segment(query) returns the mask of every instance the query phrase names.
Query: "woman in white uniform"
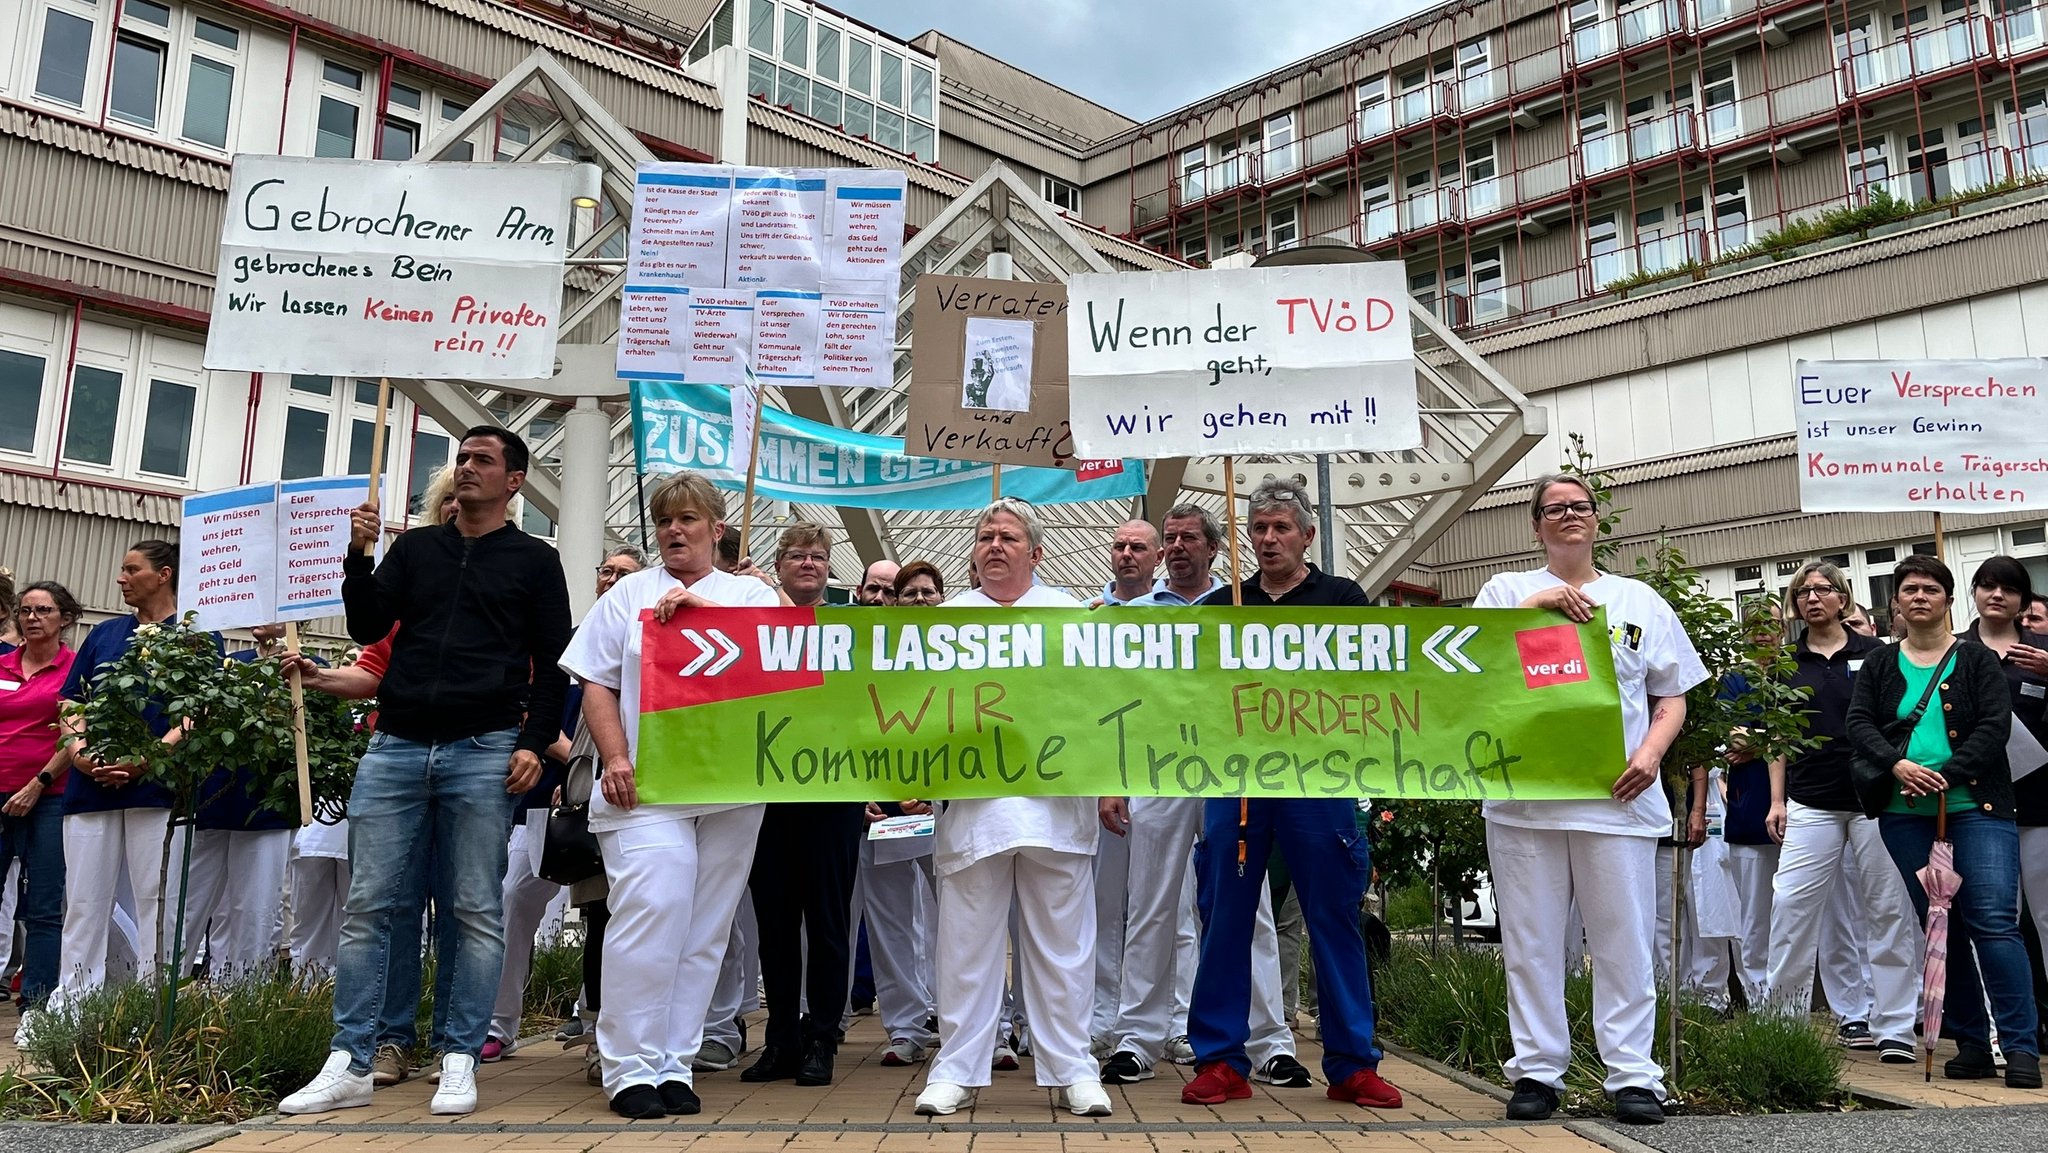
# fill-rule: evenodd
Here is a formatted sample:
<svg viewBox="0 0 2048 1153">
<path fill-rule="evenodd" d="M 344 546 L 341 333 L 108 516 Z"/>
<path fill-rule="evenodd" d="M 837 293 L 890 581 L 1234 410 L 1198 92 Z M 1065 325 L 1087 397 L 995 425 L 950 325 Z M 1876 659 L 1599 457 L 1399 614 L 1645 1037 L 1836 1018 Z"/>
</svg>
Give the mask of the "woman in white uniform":
<svg viewBox="0 0 2048 1153">
<path fill-rule="evenodd" d="M 725 513 L 724 496 L 693 472 L 667 476 L 649 496 L 662 563 L 624 577 L 593 607 L 562 658 L 562 667 L 584 685 L 583 719 L 597 747 L 601 772 L 588 817 L 605 861 L 611 916 L 605 931 L 600 1014 L 595 1032 L 604 1088 L 615 1113 L 633 1119 L 697 1114 L 702 1106 L 692 1087 L 692 1068 L 739 901 L 745 889 L 763 812 L 761 804 L 639 804 L 634 769 L 641 702 L 641 611 L 652 608 L 657 619 L 706 607 L 771 607 L 780 602 L 761 581 L 722 572 L 715 564 Z"/>
<path fill-rule="evenodd" d="M 1092 858 L 1097 848 L 1096 799 L 1091 797 L 1002 797 L 952 801 L 936 821 L 933 865 L 937 880 L 939 953 L 935 964 L 941 1047 L 915 1106 L 919 1114 L 945 1116 L 972 1102 L 977 1088 L 991 1082 L 990 1060 L 1001 1017 L 1006 934 L 1013 899 L 1020 915 L 1015 940 L 1039 1086 L 1060 1087 L 1066 1107 L 1079 1116 L 1107 1116 L 1112 1108 L 1090 1049 L 1095 912 Z M 1073 597 L 1033 583 L 1033 572 L 1042 557 L 1041 525 L 1029 504 L 1000 498 L 979 515 L 971 556 L 981 584 L 946 603 L 956 608 L 1080 607 Z"/>
</svg>

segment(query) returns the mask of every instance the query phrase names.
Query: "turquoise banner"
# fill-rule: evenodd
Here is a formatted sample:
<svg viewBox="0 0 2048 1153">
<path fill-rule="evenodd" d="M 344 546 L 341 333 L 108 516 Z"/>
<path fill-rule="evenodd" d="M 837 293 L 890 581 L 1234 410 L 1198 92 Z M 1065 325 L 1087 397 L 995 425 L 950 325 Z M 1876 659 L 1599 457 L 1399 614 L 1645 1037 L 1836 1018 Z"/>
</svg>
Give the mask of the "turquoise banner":
<svg viewBox="0 0 2048 1153">
<path fill-rule="evenodd" d="M 901 438 L 875 436 L 837 428 L 764 405 L 762 409 L 756 493 L 770 499 L 845 507 L 916 510 L 957 510 L 983 507 L 993 498 L 993 464 L 907 455 Z M 743 489 L 746 473 L 730 467 L 729 446 L 732 423 L 729 390 L 717 385 L 634 380 L 631 387 L 637 463 L 642 474 L 696 470 L 722 488 Z M 1141 494 L 1146 487 L 1142 462 L 1127 459 L 1119 470 L 1086 475 L 1063 469 L 1005 466 L 1001 475 L 1001 494 L 1040 505 L 1122 499 Z"/>
</svg>

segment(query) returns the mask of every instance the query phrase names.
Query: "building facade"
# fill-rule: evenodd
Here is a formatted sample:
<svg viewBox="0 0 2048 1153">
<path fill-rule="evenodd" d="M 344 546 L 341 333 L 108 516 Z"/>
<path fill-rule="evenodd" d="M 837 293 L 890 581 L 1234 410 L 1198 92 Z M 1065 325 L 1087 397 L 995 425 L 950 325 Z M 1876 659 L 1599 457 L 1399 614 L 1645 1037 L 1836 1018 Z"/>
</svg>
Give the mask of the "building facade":
<svg viewBox="0 0 2048 1153">
<path fill-rule="evenodd" d="M 1793 448 L 1790 362 L 1801 357 L 2048 356 L 2048 122 L 2048 4 L 2040 0 L 1617 0 L 1451 2 L 1140 123 L 935 30 L 906 41 L 805 0 L 613 0 L 573 5 L 525 0 L 0 0 L 0 564 L 65 581 L 97 610 L 117 610 L 111 572 L 129 540 L 174 533 L 178 495 L 240 483 L 366 468 L 375 388 L 359 380 L 207 372 L 200 364 L 229 159 L 238 152 L 407 159 L 536 47 L 545 48 L 659 158 L 708 161 L 718 150 L 720 110 L 708 66 L 728 46 L 746 61 L 748 161 L 765 165 L 893 165 L 909 173 L 909 222 L 921 228 L 997 159 L 1020 172 L 1117 268 L 1163 267 L 1335 238 L 1405 263 L 1411 292 L 1551 415 L 1551 438 L 1438 541 L 1402 582 L 1454 603 L 1535 554 L 1517 486 L 1558 464 L 1573 433 L 1618 480 L 1631 549 L 1667 534 L 1732 598 L 1773 588 L 1805 557 L 1846 558 L 1860 598 L 1884 604 L 1890 560 L 1932 539 L 1927 516 L 1801 516 Z M 452 452 L 451 433 L 401 399 L 391 412 L 388 465 L 411 501 Z M 1964 560 L 2011 551 L 2048 571 L 2042 516 L 1950 518 L 1950 545 Z M 500 159 L 562 146 L 513 108 L 472 134 L 455 156 Z M 548 451 L 562 414 L 551 405 L 493 396 L 492 409 Z M 860 397 L 848 422 L 879 433 L 900 429 L 900 403 Z M 537 509 L 522 509 L 528 529 L 552 531 Z"/>
</svg>

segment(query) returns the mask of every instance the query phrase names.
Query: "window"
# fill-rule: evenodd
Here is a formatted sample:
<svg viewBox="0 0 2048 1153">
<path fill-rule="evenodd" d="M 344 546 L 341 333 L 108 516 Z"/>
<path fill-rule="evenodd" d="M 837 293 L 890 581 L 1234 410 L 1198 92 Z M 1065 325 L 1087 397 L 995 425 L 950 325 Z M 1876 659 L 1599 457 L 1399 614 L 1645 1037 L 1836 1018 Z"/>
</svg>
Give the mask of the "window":
<svg viewBox="0 0 2048 1153">
<path fill-rule="evenodd" d="M 934 120 L 934 74 L 929 68 L 913 63 L 910 68 L 909 112 L 912 116 L 927 120 Z"/>
<path fill-rule="evenodd" d="M 875 112 L 876 125 L 873 139 L 877 144 L 898 152 L 904 151 L 904 119 L 901 114 L 878 108 Z"/>
<path fill-rule="evenodd" d="M 1269 217 L 1267 234 L 1270 241 L 1270 250 L 1277 252 L 1293 247 L 1300 242 L 1299 209 L 1292 204 L 1273 210 Z"/>
<path fill-rule="evenodd" d="M 731 46 L 733 42 L 736 0 L 724 0 L 693 45 L 689 57 L 689 63 L 695 63 L 704 58 L 717 48 Z"/>
<path fill-rule="evenodd" d="M 778 74 L 778 85 L 775 103 L 807 116 L 810 110 L 809 83 L 808 78 L 783 67 Z"/>
<path fill-rule="evenodd" d="M 749 11 L 748 45 L 751 50 L 772 55 L 776 45 L 775 24 L 777 5 L 771 0 L 751 0 Z"/>
<path fill-rule="evenodd" d="M 1207 236 L 1203 235 L 1197 235 L 1183 240 L 1181 244 L 1181 255 L 1183 260 L 1191 263 L 1206 262 L 1208 258 Z"/>
<path fill-rule="evenodd" d="M 935 161 L 937 157 L 935 144 L 936 132 L 932 126 L 913 120 L 907 124 L 905 151 L 921 160 L 929 163 Z"/>
<path fill-rule="evenodd" d="M 141 445 L 139 467 L 142 472 L 183 479 L 189 475 L 191 442 L 198 389 L 192 385 L 158 379 L 151 380 Z"/>
<path fill-rule="evenodd" d="M 1629 263 L 1621 241 L 1616 213 L 1609 212 L 1588 217 L 1586 228 L 1586 250 L 1593 274 L 1592 280 L 1596 290 L 1630 273 Z"/>
<path fill-rule="evenodd" d="M 1363 244 L 1370 245 L 1391 238 L 1397 231 L 1390 173 L 1361 178 L 1360 207 L 1362 224 Z"/>
<path fill-rule="evenodd" d="M 240 50 L 240 31 L 201 17 L 194 17 L 192 51 L 186 75 L 185 101 L 181 132 L 183 139 L 222 149 L 227 148 L 233 102 L 234 81 Z"/>
<path fill-rule="evenodd" d="M 813 71 L 817 77 L 835 85 L 840 82 L 841 48 L 841 33 L 837 28 L 821 23 L 816 27 L 816 50 Z"/>
<path fill-rule="evenodd" d="M 532 127 L 520 122 L 504 119 L 501 113 L 497 129 L 498 142 L 494 150 L 494 158 L 500 162 L 513 160 L 530 146 L 533 138 Z"/>
<path fill-rule="evenodd" d="M 1075 186 L 1047 175 L 1041 175 L 1041 197 L 1056 208 L 1069 213 L 1077 213 L 1080 209 L 1080 193 Z"/>
<path fill-rule="evenodd" d="M 1466 317 L 1460 318 L 1460 323 L 1476 323 L 1505 316 L 1508 310 L 1505 292 L 1504 266 L 1500 247 L 1490 247 L 1474 251 L 1471 255 L 1470 303 Z"/>
<path fill-rule="evenodd" d="M 73 1 L 61 7 L 54 3 L 46 8 L 35 89 L 36 95 L 83 110 L 95 30 L 91 3 Z"/>
<path fill-rule="evenodd" d="M 873 73 L 872 61 L 873 51 L 872 44 L 856 37 L 848 37 L 846 85 L 850 91 L 866 95 L 872 95 Z"/>
<path fill-rule="evenodd" d="M 1731 61 L 1705 68 L 1700 74 L 1700 86 L 1706 131 L 1709 141 L 1716 143 L 1740 137 L 1742 130 L 1734 65 Z"/>
<path fill-rule="evenodd" d="M 1376 76 L 1360 83 L 1355 91 L 1357 134 L 1361 141 L 1384 135 L 1392 130 L 1391 109 L 1388 103 L 1387 77 Z"/>
<path fill-rule="evenodd" d="M 1180 160 L 1180 182 L 1182 201 L 1189 202 L 1202 199 L 1206 194 L 1205 188 L 1206 146 L 1196 146 L 1183 151 Z"/>
<path fill-rule="evenodd" d="M 1852 196 L 1866 197 L 1879 188 L 1889 189 L 1891 179 L 1888 154 L 1888 141 L 1882 136 L 1867 139 L 1862 149 L 1851 146 L 1848 150 L 1849 180 Z"/>
<path fill-rule="evenodd" d="M 902 57 L 884 50 L 880 55 L 877 84 L 877 99 L 881 104 L 900 109 L 903 105 L 902 86 L 903 62 Z"/>
<path fill-rule="evenodd" d="M 1221 233 L 1216 251 L 1218 257 L 1231 255 L 1248 247 L 1256 252 L 1264 239 L 1264 230 L 1262 225 L 1254 224 L 1247 229 L 1226 231 Z"/>
<path fill-rule="evenodd" d="M 777 68 L 771 60 L 758 56 L 748 56 L 748 91 L 750 97 L 768 100 L 773 96 Z"/>
<path fill-rule="evenodd" d="M 812 102 L 810 115 L 822 122 L 836 126 L 843 125 L 844 121 L 841 92 L 837 89 L 820 83 L 812 89 Z"/>
<path fill-rule="evenodd" d="M 1469 219 L 1501 210 L 1505 201 L 1503 182 L 1499 176 L 1494 142 L 1487 140 L 1468 144 L 1465 155 L 1463 176 L 1465 217 Z"/>
<path fill-rule="evenodd" d="M 361 111 L 360 105 L 364 77 L 361 71 L 329 61 L 324 63 L 321 80 L 314 155 L 318 157 L 356 158 L 358 149 L 358 127 Z"/>
<path fill-rule="evenodd" d="M 417 518 L 424 513 L 425 493 L 435 471 L 448 464 L 453 441 L 448 436 L 424 431 L 416 431 L 412 438 L 408 485 L 408 513 Z"/>
<path fill-rule="evenodd" d="M 1262 162 L 1262 179 L 1272 179 L 1292 173 L 1300 167 L 1300 150 L 1297 145 L 1294 115 L 1291 111 L 1268 117 L 1263 124 L 1265 149 Z"/>
<path fill-rule="evenodd" d="M 421 138 L 421 125 L 424 97 L 419 89 L 393 82 L 390 87 L 378 155 L 378 159 L 403 161 L 412 159 L 417 153 Z"/>
<path fill-rule="evenodd" d="M 111 118 L 147 130 L 155 130 L 164 86 L 171 19 L 170 9 L 151 0 L 126 0 L 121 9 L 120 27 L 114 41 L 113 72 L 108 92 L 108 114 Z"/>
<path fill-rule="evenodd" d="M 31 453 L 35 450 L 37 429 L 41 407 L 42 389 L 48 362 L 46 358 L 0 347 L 0 411 L 10 414 L 9 419 L 0 422 L 0 451 Z"/>
<path fill-rule="evenodd" d="M 440 102 L 439 114 L 435 134 L 437 138 L 441 131 L 452 125 L 468 112 L 468 105 L 445 99 Z M 472 161 L 475 156 L 475 139 L 466 139 L 457 142 L 443 155 L 444 159 L 454 161 Z"/>
<path fill-rule="evenodd" d="M 111 467 L 114 461 L 114 450 L 119 424 L 123 377 L 119 371 L 80 364 L 75 368 L 66 419 L 62 456 L 65 461 Z"/>
<path fill-rule="evenodd" d="M 287 394 L 280 476 L 286 480 L 323 475 L 368 472 L 375 426 L 376 383 L 359 380 L 338 382 L 327 376 L 293 375 Z M 406 419 L 397 396 L 388 411 L 384 463 L 389 463 L 393 438 L 388 431 Z M 345 441 L 335 434 L 346 429 Z"/>
<path fill-rule="evenodd" d="M 293 405 L 287 408 L 280 478 L 286 480 L 322 476 L 325 472 L 329 417 L 327 412 Z"/>
<path fill-rule="evenodd" d="M 874 132 L 874 107 L 866 100 L 848 94 L 846 98 L 845 122 L 844 129 L 849 135 L 872 139 Z"/>
<path fill-rule="evenodd" d="M 810 26 L 807 16 L 793 10 L 786 10 L 783 15 L 781 63 L 799 68 L 807 68 L 809 61 L 809 44 Z"/>
</svg>

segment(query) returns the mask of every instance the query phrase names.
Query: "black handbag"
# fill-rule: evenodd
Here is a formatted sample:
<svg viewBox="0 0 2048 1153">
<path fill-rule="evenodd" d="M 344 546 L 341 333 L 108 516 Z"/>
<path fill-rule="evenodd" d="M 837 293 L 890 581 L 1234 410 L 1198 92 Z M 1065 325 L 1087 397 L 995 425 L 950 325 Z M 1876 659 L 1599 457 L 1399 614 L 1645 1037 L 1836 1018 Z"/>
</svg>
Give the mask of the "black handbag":
<svg viewBox="0 0 2048 1153">
<path fill-rule="evenodd" d="M 593 750 L 573 748 L 563 786 L 563 802 L 550 810 L 546 821 L 543 847 L 537 874 L 542 879 L 564 885 L 573 885 L 601 874 L 604 866 L 597 839 L 588 824 L 589 797 L 595 782 L 596 760 Z"/>
</svg>

